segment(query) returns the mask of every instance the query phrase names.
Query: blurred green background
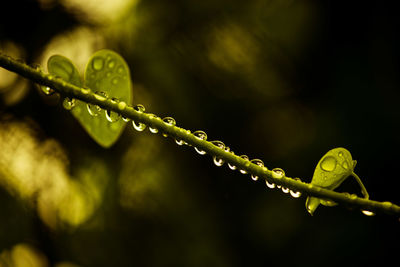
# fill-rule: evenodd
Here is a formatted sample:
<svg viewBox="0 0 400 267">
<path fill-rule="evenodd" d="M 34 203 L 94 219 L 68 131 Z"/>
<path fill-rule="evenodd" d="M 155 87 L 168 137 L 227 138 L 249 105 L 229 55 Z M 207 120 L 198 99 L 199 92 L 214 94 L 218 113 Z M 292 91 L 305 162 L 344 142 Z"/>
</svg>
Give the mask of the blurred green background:
<svg viewBox="0 0 400 267">
<path fill-rule="evenodd" d="M 2 2 L 0 21 L 0 49 L 27 62 L 45 64 L 49 55 L 62 54 L 74 61 L 82 73 L 89 56 L 98 49 L 106 48 L 115 50 L 127 60 L 132 74 L 134 104 L 143 104 L 147 110 L 162 117 L 173 116 L 179 126 L 192 130 L 205 130 L 209 140 L 221 140 L 236 153 L 262 159 L 268 168 L 282 167 L 290 177 L 299 177 L 308 182 L 320 157 L 331 148 L 342 146 L 348 148 L 358 163 L 355 171 L 362 179 L 372 199 L 400 203 L 398 169 L 399 129 L 399 21 L 396 7 L 377 1 L 372 4 L 338 1 L 282 0 L 217 1 L 173 0 L 89 0 L 27 0 Z M 381 214 L 369 218 L 345 207 L 319 208 L 312 218 L 304 207 L 305 197 L 294 199 L 278 190 L 268 189 L 262 181 L 254 182 L 250 177 L 213 164 L 210 156 L 201 156 L 189 147 L 178 147 L 173 140 L 146 131 L 139 134 L 129 124 L 119 141 L 110 149 L 103 149 L 92 141 L 79 124 L 60 104 L 56 96 L 46 97 L 29 82 L 0 68 L 0 266 L 312 266 L 365 265 L 374 261 L 388 262 L 399 258 L 400 219 Z M 338 190 L 361 194 L 357 183 L 349 178 Z"/>
</svg>

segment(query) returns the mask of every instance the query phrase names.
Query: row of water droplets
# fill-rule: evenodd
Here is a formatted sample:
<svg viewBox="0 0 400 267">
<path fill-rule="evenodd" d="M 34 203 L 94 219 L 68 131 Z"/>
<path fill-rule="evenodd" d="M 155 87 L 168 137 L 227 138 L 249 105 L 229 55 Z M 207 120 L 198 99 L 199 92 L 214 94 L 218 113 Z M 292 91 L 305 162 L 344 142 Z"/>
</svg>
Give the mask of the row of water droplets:
<svg viewBox="0 0 400 267">
<path fill-rule="evenodd" d="M 285 193 L 290 193 L 290 195 L 296 198 L 301 197 L 301 192 L 292 190 L 286 187 L 281 186 L 265 180 L 267 187 L 271 189 L 276 188 L 280 189 Z M 151 133 L 155 134 L 160 131 L 156 128 L 150 127 L 143 123 L 132 120 L 132 125 L 135 130 L 141 132 L 148 128 Z M 98 116 L 103 110 L 97 105 L 88 103 L 86 106 L 89 114 L 94 117 Z M 122 116 L 118 113 L 113 111 L 105 110 L 105 116 L 109 122 L 117 122 Z M 71 110 L 76 104 L 76 100 L 73 98 L 65 97 L 63 101 L 63 107 L 68 110 Z M 257 165 L 260 167 L 267 169 L 264 165 L 263 161 L 259 159 L 251 159 L 246 155 L 241 155 L 240 158 L 249 162 Z M 230 153 L 235 154 L 230 148 L 220 141 L 211 141 L 211 143 L 220 149 Z M 196 138 L 207 142 L 207 134 L 203 131 L 199 130 L 192 133 Z M 274 178 L 281 178 L 285 176 L 285 172 L 280 168 L 273 168 L 272 173 Z M 109 97 L 106 92 L 95 92 L 94 96 L 97 100 L 104 101 Z M 123 111 L 127 105 L 123 102 L 115 98 L 111 98 L 110 101 L 115 104 L 118 104 L 119 109 Z M 176 122 L 174 118 L 170 117 L 166 117 L 161 120 L 169 126 L 176 126 Z M 213 155 L 213 161 L 216 166 L 222 166 L 225 162 L 223 159 Z M 139 104 L 133 107 L 137 112 L 144 113 L 146 108 L 143 105 Z M 42 90 L 47 95 L 54 93 L 53 89 L 47 87 L 43 87 Z M 183 140 L 175 139 L 176 145 L 189 145 Z M 201 155 L 205 155 L 207 152 L 194 146 L 196 152 Z M 227 165 L 232 170 L 237 170 L 238 168 L 233 164 L 228 162 Z M 82 88 L 82 93 L 86 94 L 90 93 L 90 89 Z M 259 177 L 251 173 L 251 179 L 257 181 Z M 148 114 L 154 119 L 162 119 L 153 114 Z M 243 174 L 247 174 L 247 171 L 243 169 L 239 169 L 239 172 Z M 122 117 L 125 122 L 129 122 L 131 119 Z M 169 136 L 165 133 L 161 133 L 165 137 Z M 191 133 L 188 129 L 187 133 Z"/>
<path fill-rule="evenodd" d="M 290 193 L 291 197 L 298 198 L 301 196 L 301 192 L 299 191 L 292 190 L 286 187 L 282 187 L 281 185 L 277 185 L 267 180 L 265 180 L 267 187 L 271 189 L 276 188 L 281 189 L 283 193 Z M 256 165 L 266 170 L 268 169 L 264 165 L 263 161 L 260 159 L 254 159 L 250 160 L 250 158 L 246 155 L 241 155 L 240 158 L 251 163 Z M 219 141 L 212 141 L 210 142 L 219 148 L 224 151 L 235 155 L 235 153 L 227 146 L 223 142 Z M 278 179 L 285 177 L 285 171 L 280 168 L 275 168 L 271 170 L 273 178 Z M 213 161 L 216 166 L 220 167 L 225 163 L 224 160 L 216 156 L 213 156 Z M 236 170 L 239 168 L 233 164 L 228 162 L 227 165 L 232 170 Z M 253 174 L 250 174 L 252 181 L 256 181 L 260 178 Z M 239 169 L 239 172 L 243 174 L 247 174 L 247 171 L 243 169 Z M 301 179 L 295 178 L 296 181 Z"/>
<path fill-rule="evenodd" d="M 271 189 L 277 188 L 282 190 L 283 193 L 289 193 L 292 197 L 297 198 L 301 196 L 301 192 L 292 190 L 286 187 L 281 186 L 265 180 L 267 187 Z M 102 110 L 98 105 L 87 103 L 87 112 L 92 116 L 95 117 L 101 114 Z M 106 119 L 110 122 L 117 122 L 121 117 L 119 113 L 107 110 L 105 110 Z M 72 110 L 76 104 L 76 99 L 68 97 L 65 97 L 63 101 L 63 107 L 67 110 Z M 266 169 L 262 160 L 258 159 L 250 160 L 248 156 L 244 155 L 240 155 L 241 158 Z M 234 154 L 222 141 L 211 141 L 212 144 L 225 151 Z M 285 172 L 280 168 L 274 168 L 272 171 L 272 176 L 279 179 L 285 176 Z M 143 131 L 147 128 L 146 124 L 139 122 L 132 121 L 132 125 L 135 130 L 139 131 Z M 104 101 L 109 98 L 108 97 L 107 93 L 99 91 L 96 91 L 94 95 L 97 100 Z M 207 134 L 201 130 L 191 133 L 197 138 L 201 140 L 207 141 Z M 115 98 L 110 98 L 112 103 L 118 103 L 118 109 L 123 110 L 127 107 L 126 103 Z M 46 86 L 39 86 L 45 95 L 51 95 L 55 93 L 55 90 Z M 161 120 L 169 126 L 175 126 L 176 122 L 174 118 L 170 117 L 166 117 Z M 213 155 L 213 161 L 216 166 L 221 166 L 224 164 L 224 160 Z M 144 112 L 145 108 L 143 105 L 139 104 L 133 107 L 138 112 Z M 374 212 L 366 210 L 361 210 L 364 215 L 369 216 L 375 215 Z M 206 151 L 200 149 L 194 146 L 196 152 L 201 155 L 205 155 Z M 188 145 L 185 141 L 181 140 L 175 139 L 176 144 L 181 145 Z M 92 91 L 88 88 L 82 88 L 81 93 L 88 94 Z M 158 129 L 150 127 L 147 127 L 151 133 L 158 133 Z M 227 165 L 232 170 L 237 170 L 236 166 L 228 162 Z M 258 176 L 251 174 L 251 180 L 258 181 Z M 243 174 L 247 174 L 247 170 L 239 169 L 239 172 Z M 39 65 L 34 65 L 34 69 L 42 71 Z M 59 78 L 50 74 L 49 79 L 57 79 Z M 131 119 L 122 117 L 125 122 L 129 122 Z M 153 114 L 149 114 L 156 119 L 161 119 Z M 167 134 L 163 133 L 163 137 L 167 137 Z M 296 180 L 301 180 L 298 178 L 293 178 Z"/>
</svg>

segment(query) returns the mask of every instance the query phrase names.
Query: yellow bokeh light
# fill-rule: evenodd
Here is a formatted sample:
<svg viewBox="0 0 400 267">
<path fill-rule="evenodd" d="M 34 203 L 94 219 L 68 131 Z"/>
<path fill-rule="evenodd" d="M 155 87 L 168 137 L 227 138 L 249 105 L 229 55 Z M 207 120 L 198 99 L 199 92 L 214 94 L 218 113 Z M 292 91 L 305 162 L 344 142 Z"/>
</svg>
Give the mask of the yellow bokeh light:
<svg viewBox="0 0 400 267">
<path fill-rule="evenodd" d="M 10 266 L 15 267 L 48 267 L 49 265 L 47 258 L 42 253 L 32 246 L 27 244 L 22 243 L 16 245 L 10 250 L 5 250 L 0 253 L 0 267 L 6 267 Z"/>
<path fill-rule="evenodd" d="M 15 73 L 7 70 L 3 68 L 0 68 L 0 97 L 3 103 L 7 106 L 11 106 L 17 104 L 27 93 L 29 88 L 27 80 L 20 77 Z M 23 60 L 25 56 L 25 52 L 23 48 L 15 43 L 10 41 L 4 41 L 0 43 L 0 51 L 14 58 L 18 59 Z"/>
<path fill-rule="evenodd" d="M 224 26 L 215 28 L 210 35 L 209 50 L 208 56 L 211 61 L 212 62 L 219 67 L 229 71 L 242 71 L 244 70 L 249 71 L 254 67 L 259 50 L 257 43 L 251 35 L 238 25 L 229 24 Z"/>
<path fill-rule="evenodd" d="M 95 159 L 84 165 L 81 170 L 77 171 L 74 179 L 68 173 L 68 158 L 59 143 L 50 139 L 40 141 L 32 124 L 10 120 L 0 122 L 0 185 L 4 187 L 11 193 L 32 204 L 36 203 L 40 218 L 50 227 L 55 228 L 62 226 L 75 227 L 85 222 L 95 211 L 100 204 L 107 182 L 107 171 L 103 164 Z"/>
<path fill-rule="evenodd" d="M 69 12 L 74 13 L 79 20 L 89 22 L 95 23 L 103 25 L 107 25 L 111 23 L 116 21 L 122 17 L 129 11 L 131 7 L 137 4 L 140 0 L 88 0 L 84 1 L 78 0 L 62 0 L 61 3 Z"/>
</svg>

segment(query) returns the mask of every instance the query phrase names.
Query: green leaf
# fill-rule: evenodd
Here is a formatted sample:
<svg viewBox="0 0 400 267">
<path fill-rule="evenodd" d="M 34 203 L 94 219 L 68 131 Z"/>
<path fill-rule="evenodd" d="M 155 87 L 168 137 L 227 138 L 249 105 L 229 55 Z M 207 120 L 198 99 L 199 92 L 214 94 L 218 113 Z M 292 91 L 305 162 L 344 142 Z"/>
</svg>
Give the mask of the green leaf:
<svg viewBox="0 0 400 267">
<path fill-rule="evenodd" d="M 132 95 L 129 69 L 123 58 L 118 54 L 110 50 L 100 50 L 93 54 L 87 64 L 84 76 L 84 86 L 89 88 L 94 92 L 101 94 L 105 94 L 110 98 L 115 98 L 131 105 Z M 117 121 L 111 122 L 106 118 L 106 111 L 100 109 L 99 107 L 91 105 L 89 107 L 92 112 L 92 116 L 88 111 L 87 103 L 77 100 L 75 106 L 71 111 L 73 115 L 80 123 L 90 136 L 100 145 L 107 148 L 113 145 L 118 139 L 124 129 L 126 122 L 116 116 Z M 81 87 L 81 82 L 78 71 L 71 61 L 65 57 L 56 55 L 51 57 L 48 62 L 49 73 L 59 76 L 67 81 Z M 114 112 L 109 115 L 116 115 Z"/>
<path fill-rule="evenodd" d="M 311 183 L 312 184 L 326 189 L 333 190 L 339 186 L 346 178 L 352 175 L 355 167 L 356 161 L 353 161 L 350 152 L 344 148 L 339 147 L 329 151 L 321 158 L 316 167 L 314 173 Z M 306 207 L 309 213 L 312 215 L 320 203 L 326 206 L 336 205 L 332 201 L 328 201 L 313 197 L 308 197 L 306 201 Z"/>
<path fill-rule="evenodd" d="M 80 87 L 82 86 L 82 82 L 78 71 L 72 62 L 67 58 L 63 56 L 59 55 L 52 55 L 48 60 L 47 64 L 49 73 L 59 77 L 68 82 Z"/>
</svg>

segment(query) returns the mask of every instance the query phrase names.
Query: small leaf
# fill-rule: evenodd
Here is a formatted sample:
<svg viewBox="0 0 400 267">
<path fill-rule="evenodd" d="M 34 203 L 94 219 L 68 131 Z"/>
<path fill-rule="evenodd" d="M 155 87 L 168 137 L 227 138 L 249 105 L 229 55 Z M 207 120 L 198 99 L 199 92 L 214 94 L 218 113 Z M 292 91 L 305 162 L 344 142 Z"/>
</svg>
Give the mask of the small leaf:
<svg viewBox="0 0 400 267">
<path fill-rule="evenodd" d="M 100 50 L 93 54 L 87 64 L 84 76 L 84 85 L 99 95 L 117 99 L 125 102 L 128 106 L 132 100 L 132 95 L 129 68 L 123 58 L 116 53 L 110 50 Z M 89 105 L 89 109 L 94 112 L 88 113 L 88 105 L 84 102 L 77 100 L 75 106 L 71 111 L 73 115 L 80 123 L 87 132 L 97 143 L 106 148 L 111 146 L 117 141 L 123 130 L 126 124 L 122 119 L 118 119 L 118 116 L 112 112 L 107 112 L 94 105 Z M 59 76 L 69 82 L 81 87 L 81 82 L 78 71 L 71 61 L 65 57 L 56 55 L 51 57 L 48 62 L 49 73 Z"/>
<path fill-rule="evenodd" d="M 47 64 L 49 73 L 52 74 L 61 78 L 65 81 L 80 87 L 82 86 L 82 82 L 78 71 L 72 62 L 67 58 L 63 56 L 59 55 L 52 55 L 48 60 Z"/>
<path fill-rule="evenodd" d="M 346 178 L 352 175 L 355 167 L 356 162 L 352 160 L 352 157 L 349 151 L 344 148 L 336 148 L 329 151 L 321 158 L 316 167 L 314 173 L 311 183 L 312 184 L 326 189 L 333 190 L 339 186 Z M 306 207 L 309 213 L 312 215 L 320 203 L 326 206 L 331 206 L 335 204 L 334 202 L 322 200 L 318 198 L 312 197 L 308 197 L 306 201 Z"/>
</svg>

